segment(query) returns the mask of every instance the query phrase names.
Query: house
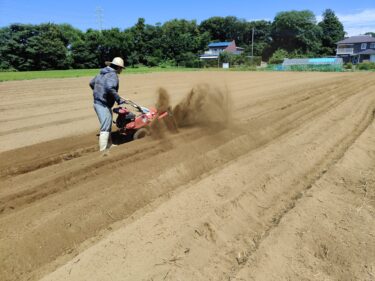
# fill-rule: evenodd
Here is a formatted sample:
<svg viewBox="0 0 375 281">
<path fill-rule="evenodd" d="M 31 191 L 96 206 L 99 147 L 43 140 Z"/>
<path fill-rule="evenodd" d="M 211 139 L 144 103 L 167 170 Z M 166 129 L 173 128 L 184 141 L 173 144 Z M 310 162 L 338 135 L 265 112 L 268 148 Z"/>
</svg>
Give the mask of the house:
<svg viewBox="0 0 375 281">
<path fill-rule="evenodd" d="M 237 47 L 235 42 L 234 40 L 231 42 L 220 42 L 210 43 L 208 46 L 209 50 L 204 53 L 205 54 L 200 55 L 200 59 L 204 60 L 215 59 L 217 60 L 220 54 L 221 53 L 225 51 L 236 55 L 240 55 L 244 50 L 244 48 Z"/>
<path fill-rule="evenodd" d="M 344 62 L 346 63 L 350 62 L 354 64 L 360 63 L 364 61 L 368 61 L 375 62 L 375 39 L 374 37 L 362 35 L 363 36 L 353 36 L 345 39 L 336 43 L 337 47 L 336 56 L 343 58 Z"/>
</svg>

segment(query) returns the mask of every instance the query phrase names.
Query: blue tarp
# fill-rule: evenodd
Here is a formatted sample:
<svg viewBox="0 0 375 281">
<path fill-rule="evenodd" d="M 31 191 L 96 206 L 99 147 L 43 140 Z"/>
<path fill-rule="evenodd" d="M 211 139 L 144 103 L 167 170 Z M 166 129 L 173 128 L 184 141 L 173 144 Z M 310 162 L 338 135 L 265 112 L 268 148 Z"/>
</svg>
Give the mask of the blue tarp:
<svg viewBox="0 0 375 281">
<path fill-rule="evenodd" d="M 342 58 L 329 58 L 325 57 L 327 58 L 300 58 L 288 59 L 284 59 L 283 64 L 283 66 L 304 65 L 341 65 L 344 63 L 343 62 Z"/>
<path fill-rule="evenodd" d="M 318 64 L 332 64 L 336 62 L 336 58 L 313 58 L 308 60 L 309 63 Z"/>
</svg>

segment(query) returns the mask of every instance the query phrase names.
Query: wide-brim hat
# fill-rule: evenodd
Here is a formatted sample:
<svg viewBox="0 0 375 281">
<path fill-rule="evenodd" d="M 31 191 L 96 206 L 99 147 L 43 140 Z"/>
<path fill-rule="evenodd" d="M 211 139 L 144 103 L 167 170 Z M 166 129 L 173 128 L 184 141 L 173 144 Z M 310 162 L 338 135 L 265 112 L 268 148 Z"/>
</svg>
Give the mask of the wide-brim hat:
<svg viewBox="0 0 375 281">
<path fill-rule="evenodd" d="M 113 65 L 115 65 L 119 67 L 124 68 L 125 66 L 124 67 L 124 62 L 122 58 L 118 57 L 116 57 L 111 61 L 113 62 L 107 61 L 104 63 L 108 66 Z"/>
</svg>

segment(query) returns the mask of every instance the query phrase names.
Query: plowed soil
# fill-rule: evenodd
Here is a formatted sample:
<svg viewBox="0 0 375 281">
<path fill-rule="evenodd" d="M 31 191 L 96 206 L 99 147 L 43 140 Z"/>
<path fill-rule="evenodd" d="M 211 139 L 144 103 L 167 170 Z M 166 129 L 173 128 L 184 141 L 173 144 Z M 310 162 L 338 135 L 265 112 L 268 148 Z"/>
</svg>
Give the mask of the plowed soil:
<svg viewBox="0 0 375 281">
<path fill-rule="evenodd" d="M 157 88 L 164 87 L 173 106 L 183 100 L 195 85 L 206 83 L 228 94 L 226 109 L 193 113 L 194 121 L 179 129 L 178 133 L 164 133 L 162 138 L 149 137 L 117 146 L 104 155 L 97 151 L 98 122 L 92 106 L 92 94 L 88 86 L 89 78 L 39 80 L 0 83 L 0 281 L 46 280 L 116 280 L 344 280 L 375 280 L 375 75 L 370 73 L 284 73 L 198 72 L 194 73 L 167 73 L 127 76 L 121 75 L 120 95 L 146 106 L 155 105 Z M 200 120 L 202 116 L 214 120 L 231 120 L 210 126 Z M 208 108 L 211 100 L 202 108 Z"/>
</svg>

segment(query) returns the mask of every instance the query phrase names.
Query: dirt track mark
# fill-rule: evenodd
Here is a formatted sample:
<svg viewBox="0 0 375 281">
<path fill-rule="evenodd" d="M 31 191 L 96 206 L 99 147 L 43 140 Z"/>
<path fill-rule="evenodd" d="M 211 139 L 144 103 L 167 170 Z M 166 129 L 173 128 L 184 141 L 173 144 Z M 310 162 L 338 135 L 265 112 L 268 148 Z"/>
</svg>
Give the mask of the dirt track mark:
<svg viewBox="0 0 375 281">
<path fill-rule="evenodd" d="M 48 127 L 56 126 L 64 124 L 68 124 L 73 122 L 77 120 L 77 118 L 70 118 L 72 119 L 67 119 L 59 121 L 54 121 L 46 122 L 30 126 L 19 128 L 4 131 L 0 131 L 0 136 L 3 136 L 15 133 L 25 132 L 28 131 L 32 131 L 36 129 Z M 92 119 L 92 114 L 88 115 L 79 117 L 80 120 L 83 120 Z"/>
<path fill-rule="evenodd" d="M 82 110 L 82 108 L 76 108 L 78 109 L 61 110 L 57 111 L 53 109 L 49 112 L 47 112 L 39 114 L 32 114 L 32 117 L 44 117 L 58 113 L 59 114 L 65 114 L 74 112 L 78 112 Z M 6 119 L 7 118 L 1 119 L 0 118 L 0 123 L 4 123 L 18 121 L 24 121 L 25 119 L 25 117 L 23 116 L 21 117 L 17 117 Z"/>
<path fill-rule="evenodd" d="M 101 156 L 98 152 L 93 155 L 86 155 L 85 166 L 73 163 L 75 159 L 69 159 L 71 163 L 65 163 L 65 158 L 62 162 L 60 156 L 51 161 L 45 162 L 41 165 L 47 165 L 42 168 L 47 168 L 56 164 L 64 164 L 65 167 L 56 167 L 55 175 L 47 178 L 40 183 L 31 187 L 27 185 L 22 189 L 15 190 L 10 188 L 9 192 L 3 192 L 0 198 L 0 213 L 10 212 L 48 196 L 52 195 L 60 191 L 64 191 L 73 187 L 77 184 L 88 179 L 88 178 L 97 176 L 105 166 L 107 170 L 111 170 L 118 166 L 122 165 L 126 162 L 129 163 L 139 161 L 159 154 L 166 150 L 166 146 L 155 147 L 156 142 L 151 143 L 143 143 L 133 150 L 120 152 L 117 154 L 106 157 Z M 4 186 L 12 185 L 13 179 L 8 185 L 8 180 L 4 181 Z M 98 150 L 93 148 L 87 152 Z M 78 154 L 77 157 L 82 157 L 83 155 Z M 45 173 L 42 169 L 40 174 Z M 31 173 L 30 177 L 34 177 Z M 23 176 L 20 180 L 23 181 Z"/>
<path fill-rule="evenodd" d="M 27 173 L 69 160 L 76 158 L 97 150 L 97 139 L 94 132 L 86 135 L 81 135 L 74 137 L 62 138 L 54 141 L 50 141 L 34 145 L 0 153 L 0 159 L 3 159 L 0 163 L 0 178 L 7 178 Z M 34 153 L 30 153 L 31 150 Z"/>
<path fill-rule="evenodd" d="M 335 165 L 345 154 L 348 150 L 365 131 L 373 124 L 375 116 L 375 102 L 373 99 L 372 102 L 368 107 L 366 114 L 362 112 L 357 112 L 362 114 L 363 118 L 359 120 L 357 127 L 352 131 L 337 142 L 334 149 L 330 150 L 322 160 L 310 171 L 302 177 L 300 177 L 302 181 L 293 182 L 294 187 L 290 186 L 290 190 L 296 190 L 296 192 L 290 196 L 288 200 L 282 200 L 282 203 L 278 202 L 273 206 L 274 210 L 277 204 L 278 212 L 277 212 L 269 218 L 267 226 L 256 234 L 252 234 L 253 238 L 247 249 L 243 250 L 244 260 L 245 262 L 233 267 L 230 274 L 228 274 L 229 278 L 236 280 L 238 279 L 233 279 L 242 268 L 246 267 L 246 261 L 256 255 L 263 242 L 267 239 L 272 232 L 277 231 L 277 228 L 281 220 L 286 216 L 297 206 L 298 202 L 304 200 L 305 195 L 317 181 L 321 179 L 331 167 Z"/>
<path fill-rule="evenodd" d="M 300 201 L 304 200 L 307 192 L 326 174 L 328 170 L 344 157 L 348 150 L 367 129 L 374 123 L 375 115 L 375 109 L 373 109 L 370 114 L 371 118 L 364 118 L 363 125 L 359 126 L 351 135 L 339 142 L 336 148 L 331 155 L 327 155 L 327 158 L 323 159 L 322 163 L 316 166 L 320 169 L 315 172 L 311 172 L 311 179 L 304 181 L 304 186 L 295 195 L 291 197 L 289 201 L 284 204 L 284 208 L 273 216 L 268 227 L 260 234 L 256 235 L 250 248 L 244 251 L 245 260 L 250 259 L 255 255 L 262 244 L 279 225 L 280 221 L 286 216 L 298 205 Z M 240 266 L 230 273 L 230 276 L 234 276 L 243 268 L 247 266 L 245 262 L 238 265 Z"/>
<path fill-rule="evenodd" d="M 375 273 L 374 261 L 375 237 L 375 229 L 373 224 L 365 223 L 373 221 L 375 208 L 370 199 L 375 197 L 373 168 L 375 163 L 374 151 L 375 127 L 374 120 L 339 161 L 326 172 L 296 204 L 295 208 L 288 213 L 280 222 L 280 226 L 272 230 L 259 248 L 232 278 L 232 280 L 275 280 L 275 278 L 295 280 L 307 279 L 312 280 L 371 280 Z M 292 256 L 294 263 L 289 261 Z M 356 247 L 352 248 L 353 243 Z"/>
</svg>

